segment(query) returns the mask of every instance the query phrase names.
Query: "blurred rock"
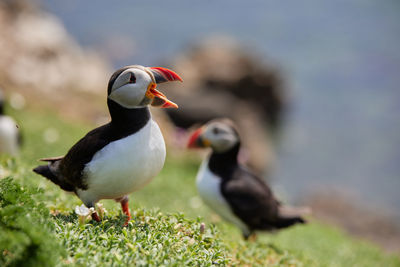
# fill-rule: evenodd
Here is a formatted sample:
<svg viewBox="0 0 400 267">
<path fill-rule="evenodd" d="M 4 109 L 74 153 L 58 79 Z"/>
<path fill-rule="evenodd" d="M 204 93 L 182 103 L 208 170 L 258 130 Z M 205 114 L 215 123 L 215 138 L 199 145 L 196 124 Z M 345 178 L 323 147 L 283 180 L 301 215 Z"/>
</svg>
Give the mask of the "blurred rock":
<svg viewBox="0 0 400 267">
<path fill-rule="evenodd" d="M 0 33 L 2 37 L 0 41 L 0 82 L 6 90 L 12 91 L 17 90 L 31 99 L 39 99 L 44 105 L 45 100 L 56 102 L 59 108 L 64 108 L 73 112 L 77 110 L 75 102 L 80 106 L 91 105 L 90 101 L 84 101 L 85 97 L 75 97 L 76 102 L 68 96 L 73 96 L 77 92 L 84 92 L 87 98 L 96 97 L 100 93 L 104 93 L 110 72 L 107 62 L 93 52 L 81 49 L 68 34 L 57 18 L 39 9 L 33 1 L 21 0 L 9 0 L 0 2 Z"/>
<path fill-rule="evenodd" d="M 273 131 L 279 126 L 285 99 L 282 79 L 278 71 L 274 68 L 264 63 L 260 58 L 237 45 L 234 41 L 224 38 L 214 38 L 206 41 L 190 49 L 169 66 L 174 66 L 173 68 L 179 73 L 184 74 L 184 91 L 179 88 L 171 89 L 171 92 L 182 98 L 184 97 L 196 100 L 193 94 L 201 94 L 228 93 L 236 99 L 244 101 L 260 109 L 261 115 Z M 178 126 L 187 128 L 196 123 L 199 123 L 198 118 L 199 114 L 193 114 L 194 119 L 190 120 L 190 116 L 182 117 L 182 122 L 177 115 L 175 121 Z M 208 109 L 224 110 L 227 108 L 219 107 L 214 103 L 210 103 Z M 216 100 L 220 105 L 227 105 L 233 108 L 235 103 L 222 103 Z M 194 101 L 189 101 L 188 105 L 192 105 Z"/>
<path fill-rule="evenodd" d="M 228 117 L 235 121 L 241 130 L 244 146 L 248 148 L 242 155 L 245 161 L 260 172 L 267 170 L 273 165 L 274 157 L 271 138 L 278 130 L 281 122 L 285 99 L 283 82 L 280 75 L 276 69 L 264 63 L 260 58 L 239 46 L 231 40 L 223 38 L 214 38 L 206 41 L 191 48 L 174 62 L 166 64 L 183 76 L 184 82 L 182 86 L 167 86 L 166 95 L 180 105 L 178 110 L 167 110 L 168 115 L 176 126 L 187 129 L 197 124 L 202 124 L 212 119 L 220 117 Z"/>
</svg>

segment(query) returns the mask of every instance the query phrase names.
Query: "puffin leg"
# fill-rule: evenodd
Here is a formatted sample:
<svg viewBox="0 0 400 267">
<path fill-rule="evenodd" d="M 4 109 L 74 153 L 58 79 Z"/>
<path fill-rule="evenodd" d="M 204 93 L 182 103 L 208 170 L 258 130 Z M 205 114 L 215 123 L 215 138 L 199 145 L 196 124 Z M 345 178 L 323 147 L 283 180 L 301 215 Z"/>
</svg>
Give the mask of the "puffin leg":
<svg viewBox="0 0 400 267">
<path fill-rule="evenodd" d="M 98 222 L 102 221 L 101 220 L 96 211 L 95 212 L 91 214 L 93 220 L 97 221 Z"/>
<path fill-rule="evenodd" d="M 127 217 L 125 222 L 123 226 L 127 226 L 131 218 L 131 216 L 129 208 L 129 200 L 128 196 L 124 196 L 124 197 L 116 199 L 116 201 L 120 202 L 121 203 L 121 207 L 123 211 L 123 212 Z"/>
<path fill-rule="evenodd" d="M 247 241 L 251 242 L 255 242 L 257 237 L 257 234 L 253 231 L 246 231 L 244 232 L 243 233 L 243 238 Z"/>
<path fill-rule="evenodd" d="M 96 211 L 93 211 L 95 212 L 91 214 L 92 219 L 98 222 L 102 221 L 101 220 Z M 95 210 L 95 204 L 93 203 L 90 203 L 88 204 L 87 205 L 85 204 L 90 210 L 90 208 L 94 208 Z"/>
<path fill-rule="evenodd" d="M 248 241 L 251 242 L 256 242 L 257 240 L 257 235 L 254 231 L 248 238 Z"/>
</svg>

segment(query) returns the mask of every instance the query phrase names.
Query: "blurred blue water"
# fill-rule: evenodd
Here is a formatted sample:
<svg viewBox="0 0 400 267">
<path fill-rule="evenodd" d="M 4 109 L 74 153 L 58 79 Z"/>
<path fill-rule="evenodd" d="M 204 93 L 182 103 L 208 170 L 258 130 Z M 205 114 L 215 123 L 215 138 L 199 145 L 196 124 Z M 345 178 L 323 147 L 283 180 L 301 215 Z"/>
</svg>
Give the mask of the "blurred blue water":
<svg viewBox="0 0 400 267">
<path fill-rule="evenodd" d="M 298 197 L 318 188 L 343 187 L 358 194 L 367 205 L 386 209 L 400 217 L 400 93 L 400 2 L 393 0 L 384 1 L 358 0 L 318 1 L 273 1 L 259 0 L 249 1 L 227 0 L 179 1 L 175 0 L 163 1 L 111 1 L 107 0 L 87 1 L 70 0 L 66 1 L 43 0 L 44 7 L 61 18 L 67 29 L 81 44 L 107 51 L 116 67 L 132 63 L 150 65 L 177 54 L 188 44 L 193 43 L 211 35 L 222 34 L 232 36 L 251 49 L 255 49 L 282 69 L 289 83 L 292 104 L 279 157 L 279 167 L 276 173 L 276 183 L 287 191 L 288 195 Z M 122 46 L 113 46 L 119 39 Z"/>
</svg>

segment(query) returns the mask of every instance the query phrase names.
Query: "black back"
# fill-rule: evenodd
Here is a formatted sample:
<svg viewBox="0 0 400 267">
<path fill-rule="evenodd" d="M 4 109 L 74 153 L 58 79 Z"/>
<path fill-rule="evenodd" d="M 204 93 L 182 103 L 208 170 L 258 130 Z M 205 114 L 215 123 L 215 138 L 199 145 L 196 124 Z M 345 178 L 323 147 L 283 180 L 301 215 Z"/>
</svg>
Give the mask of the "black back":
<svg viewBox="0 0 400 267">
<path fill-rule="evenodd" d="M 275 198 L 269 187 L 259 178 L 243 166 L 239 165 L 237 160 L 240 144 L 237 145 L 225 153 L 217 153 L 213 152 L 210 158 L 208 165 L 211 171 L 222 179 L 220 189 L 222 194 L 229 204 L 233 212 L 237 216 L 252 230 L 266 230 L 278 228 L 279 220 L 278 208 L 280 204 Z"/>
</svg>

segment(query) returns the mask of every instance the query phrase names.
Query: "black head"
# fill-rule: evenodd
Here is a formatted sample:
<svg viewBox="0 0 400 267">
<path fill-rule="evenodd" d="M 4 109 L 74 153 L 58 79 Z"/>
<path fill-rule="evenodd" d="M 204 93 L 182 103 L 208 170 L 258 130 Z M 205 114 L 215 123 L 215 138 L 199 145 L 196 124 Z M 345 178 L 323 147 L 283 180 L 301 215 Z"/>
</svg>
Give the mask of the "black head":
<svg viewBox="0 0 400 267">
<path fill-rule="evenodd" d="M 209 122 L 194 132 L 191 137 L 188 144 L 188 148 L 203 147 L 211 147 L 214 153 L 224 153 L 239 145 L 240 145 L 240 138 L 237 129 L 235 125 L 231 120 L 227 119 L 217 119 Z"/>
<path fill-rule="evenodd" d="M 149 67 L 145 67 L 138 65 L 133 65 L 124 67 L 116 71 L 111 77 L 108 84 L 108 99 L 116 103 L 125 108 L 140 108 L 149 105 L 164 107 L 177 107 L 177 105 L 167 99 L 165 95 L 155 89 L 158 83 L 170 81 L 183 80 L 174 72 L 164 68 L 154 67 L 156 68 Z"/>
</svg>

